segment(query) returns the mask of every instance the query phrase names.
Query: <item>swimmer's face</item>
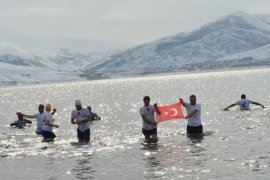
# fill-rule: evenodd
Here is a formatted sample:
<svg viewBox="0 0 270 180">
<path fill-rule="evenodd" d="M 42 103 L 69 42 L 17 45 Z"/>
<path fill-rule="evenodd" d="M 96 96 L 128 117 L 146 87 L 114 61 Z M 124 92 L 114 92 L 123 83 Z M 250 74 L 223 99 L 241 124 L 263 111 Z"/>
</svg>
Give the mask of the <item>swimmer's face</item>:
<svg viewBox="0 0 270 180">
<path fill-rule="evenodd" d="M 190 103 L 191 105 L 195 105 L 196 103 L 196 96 L 191 96 L 190 99 Z"/>
<path fill-rule="evenodd" d="M 147 106 L 149 106 L 150 102 L 150 99 L 144 99 L 144 104 Z"/>
<path fill-rule="evenodd" d="M 43 105 L 39 105 L 38 107 L 38 111 L 41 113 L 45 112 L 44 111 L 44 106 Z"/>
<path fill-rule="evenodd" d="M 23 120 L 23 115 L 22 114 L 18 114 L 18 118 L 19 120 Z"/>
<path fill-rule="evenodd" d="M 81 105 L 77 105 L 75 106 L 77 110 L 80 110 L 81 109 Z"/>
</svg>

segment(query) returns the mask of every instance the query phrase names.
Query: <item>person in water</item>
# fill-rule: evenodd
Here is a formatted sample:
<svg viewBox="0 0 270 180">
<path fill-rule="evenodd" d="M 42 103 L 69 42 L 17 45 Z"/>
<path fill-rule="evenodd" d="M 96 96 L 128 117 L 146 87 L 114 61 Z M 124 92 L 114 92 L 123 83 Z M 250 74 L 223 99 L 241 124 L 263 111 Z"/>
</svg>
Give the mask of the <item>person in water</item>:
<svg viewBox="0 0 270 180">
<path fill-rule="evenodd" d="M 201 121 L 201 105 L 199 104 L 197 104 L 197 99 L 195 95 L 191 95 L 189 101 L 190 99 L 190 103 L 186 103 L 182 98 L 179 99 L 181 104 L 185 107 L 187 112 L 187 116 L 184 118 L 188 120 L 187 130 L 187 134 L 199 134 L 203 133 L 203 127 Z"/>
<path fill-rule="evenodd" d="M 239 105 L 241 111 L 242 110 L 250 110 L 249 106 L 251 105 L 249 104 L 255 104 L 253 105 L 262 106 L 260 107 L 265 108 L 264 105 L 260 104 L 261 103 L 256 102 L 246 99 L 246 95 L 244 94 L 241 95 L 241 100 L 240 100 L 237 102 L 233 104 L 232 104 L 229 106 L 223 109 L 225 111 L 226 111 L 230 110 L 228 109 L 237 105 Z"/>
<path fill-rule="evenodd" d="M 18 128 L 25 128 L 26 124 L 32 124 L 32 121 L 28 120 L 23 118 L 22 114 L 18 113 L 17 114 L 18 118 L 19 119 L 10 124 L 10 126 L 14 126 Z"/>
<path fill-rule="evenodd" d="M 158 140 L 157 133 L 157 124 L 155 120 L 155 110 L 157 105 L 156 104 L 152 105 L 150 105 L 150 98 L 149 96 L 145 96 L 143 99 L 144 105 L 139 109 L 141 117 L 142 117 L 142 133 L 144 134 L 146 142 L 147 141 L 152 141 L 150 140 L 156 141 Z"/>
<path fill-rule="evenodd" d="M 91 106 L 88 106 L 87 108 L 90 114 L 92 119 L 90 120 L 94 121 L 97 120 L 101 120 L 101 117 L 96 114 L 97 113 L 92 112 L 92 110 Z"/>
<path fill-rule="evenodd" d="M 42 131 L 43 121 L 42 116 L 44 112 L 44 106 L 43 104 L 39 104 L 38 109 L 38 113 L 31 115 L 27 115 L 20 112 L 17 113 L 23 114 L 22 115 L 23 117 L 28 118 L 35 118 L 37 123 L 36 134 L 41 135 L 42 135 Z M 52 115 L 54 115 L 55 114 L 57 110 L 54 108 L 51 114 Z"/>
<path fill-rule="evenodd" d="M 77 100 L 76 99 L 75 104 L 76 109 L 72 111 L 71 116 L 71 123 L 77 125 L 77 134 L 78 142 L 81 143 L 89 143 L 90 141 L 90 123 L 92 118 L 90 114 L 88 109 L 82 107 L 82 105 L 81 101 Z"/>
<path fill-rule="evenodd" d="M 53 127 L 58 128 L 59 128 L 59 125 L 54 124 L 55 119 L 54 121 L 51 111 L 52 111 L 52 106 L 51 104 L 47 104 L 45 108 L 46 111 L 45 111 L 42 116 L 43 122 L 42 131 L 43 139 L 44 137 L 43 141 L 53 141 L 53 140 L 56 136 L 53 131 Z"/>
</svg>

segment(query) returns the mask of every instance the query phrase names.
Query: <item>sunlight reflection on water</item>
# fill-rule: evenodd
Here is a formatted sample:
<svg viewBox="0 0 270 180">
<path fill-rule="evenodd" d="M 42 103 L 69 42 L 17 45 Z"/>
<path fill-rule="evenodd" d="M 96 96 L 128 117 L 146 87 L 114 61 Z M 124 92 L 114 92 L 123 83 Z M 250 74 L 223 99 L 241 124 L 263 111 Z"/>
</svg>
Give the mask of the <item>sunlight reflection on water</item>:
<svg viewBox="0 0 270 180">
<path fill-rule="evenodd" d="M 1 111 L 0 158 L 1 177 L 17 177 L 23 179 L 32 178 L 37 180 L 41 177 L 61 179 L 177 179 L 226 179 L 230 178 L 251 179 L 265 179 L 268 175 L 270 162 L 269 153 L 269 109 L 254 108 L 248 112 L 241 112 L 236 109 L 228 112 L 221 111 L 222 108 L 236 101 L 242 93 L 246 93 L 250 99 L 270 105 L 269 94 L 270 69 L 265 69 L 258 70 L 176 75 L 83 82 L 8 88 L 0 88 Z M 186 99 L 193 93 L 197 95 L 198 102 L 202 104 L 202 117 L 206 136 L 200 137 L 188 137 L 185 133 L 186 120 L 180 120 L 172 121 L 160 124 L 158 128 L 159 141 L 156 146 L 142 146 L 143 138 L 141 131 L 141 122 L 138 110 L 142 103 L 142 96 L 150 95 L 153 103 L 168 104 L 178 101 L 179 96 Z M 21 111 L 27 114 L 36 114 L 38 103 L 51 102 L 58 110 L 55 118 L 60 127 L 54 131 L 57 136 L 54 143 L 41 143 L 42 138 L 34 134 L 36 123 L 24 129 L 12 129 L 7 125 L 16 119 L 15 111 Z M 95 122 L 91 129 L 91 145 L 80 146 L 76 142 L 76 127 L 70 124 L 70 115 L 75 99 L 81 99 L 84 106 L 91 105 L 94 111 L 102 117 L 101 121 Z M 41 170 L 35 170 L 37 163 Z"/>
</svg>

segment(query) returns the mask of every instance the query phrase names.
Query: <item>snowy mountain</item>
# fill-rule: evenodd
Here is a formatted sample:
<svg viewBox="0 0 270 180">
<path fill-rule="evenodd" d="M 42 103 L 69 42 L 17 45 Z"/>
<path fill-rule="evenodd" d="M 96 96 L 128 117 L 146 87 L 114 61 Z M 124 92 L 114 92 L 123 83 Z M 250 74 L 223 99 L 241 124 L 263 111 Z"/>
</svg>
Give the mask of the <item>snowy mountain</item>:
<svg viewBox="0 0 270 180">
<path fill-rule="evenodd" d="M 0 40 L 0 85 L 10 85 L 35 83 L 52 82 L 58 82 L 79 80 L 83 79 L 78 76 L 82 73 L 82 69 L 89 63 L 93 64 L 97 63 L 100 59 L 104 58 L 102 53 L 94 53 L 84 54 L 63 49 L 58 53 L 54 53 L 44 50 L 36 48 L 30 47 L 23 47 L 17 44 L 9 42 L 5 40 Z"/>
<path fill-rule="evenodd" d="M 237 12 L 230 15 L 219 19 L 213 23 L 207 24 L 197 30 L 187 33 L 183 33 L 168 37 L 149 43 L 138 46 L 119 53 L 114 54 L 95 66 L 90 65 L 86 67 L 86 71 L 96 71 L 110 73 L 131 74 L 141 74 L 165 72 L 169 72 L 183 70 L 204 69 L 215 68 L 214 66 L 216 63 L 218 68 L 222 68 L 227 67 L 228 63 L 232 63 L 229 67 L 236 67 L 239 65 L 239 61 L 245 61 L 248 57 L 259 64 L 257 65 L 267 65 L 270 61 L 270 57 L 268 48 L 270 45 L 270 15 L 252 15 L 241 12 Z M 248 60 L 246 63 L 240 62 L 241 66 L 245 66 L 254 65 L 254 61 L 251 65 Z"/>
<path fill-rule="evenodd" d="M 221 18 L 198 29 L 188 33 L 182 33 L 172 36 L 163 38 L 155 41 L 122 51 L 114 51 L 82 53 L 75 50 L 62 49 L 59 51 L 50 51 L 31 46 L 28 46 L 0 39 L 0 85 L 12 85 L 21 84 L 73 81 L 82 80 L 86 78 L 104 78 L 103 74 L 126 75 L 137 75 L 155 73 L 184 71 L 217 69 L 266 65 L 270 65 L 270 15 L 252 15 L 242 12 L 238 12 Z"/>
</svg>

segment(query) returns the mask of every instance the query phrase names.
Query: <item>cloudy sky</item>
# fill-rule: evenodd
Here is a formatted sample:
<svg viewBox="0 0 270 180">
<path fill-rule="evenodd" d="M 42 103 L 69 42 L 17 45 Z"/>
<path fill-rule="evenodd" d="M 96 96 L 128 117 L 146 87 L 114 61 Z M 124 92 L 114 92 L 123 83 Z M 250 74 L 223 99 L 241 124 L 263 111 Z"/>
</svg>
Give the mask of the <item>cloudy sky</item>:
<svg viewBox="0 0 270 180">
<path fill-rule="evenodd" d="M 240 10 L 249 13 L 261 13 L 270 14 L 270 0 L 45 0 L 0 0 L 0 34 L 0 38 L 4 38 L 10 34 L 36 37 L 41 36 L 60 36 L 76 38 L 86 38 L 105 41 L 116 42 L 121 42 L 129 44 L 138 44 L 151 41 L 162 37 L 171 35 L 186 31 L 190 31 L 208 22 L 210 22 L 220 17 L 234 12 Z"/>
</svg>

